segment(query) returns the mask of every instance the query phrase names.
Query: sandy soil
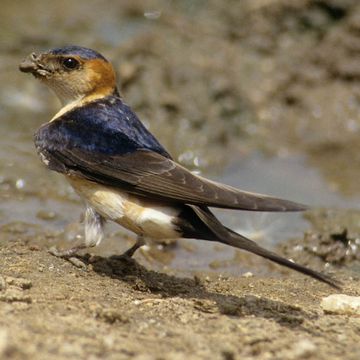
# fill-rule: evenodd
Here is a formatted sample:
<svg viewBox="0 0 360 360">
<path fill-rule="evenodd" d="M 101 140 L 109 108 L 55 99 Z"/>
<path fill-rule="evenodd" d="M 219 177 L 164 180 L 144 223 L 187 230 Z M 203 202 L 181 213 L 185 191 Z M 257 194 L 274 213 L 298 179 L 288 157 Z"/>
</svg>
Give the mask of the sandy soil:
<svg viewBox="0 0 360 360">
<path fill-rule="evenodd" d="M 327 286 L 294 274 L 284 280 L 254 277 L 229 278 L 218 276 L 197 276 L 193 278 L 182 278 L 148 270 L 136 262 L 97 257 L 88 259 L 87 269 L 78 269 L 68 262 L 51 256 L 45 251 L 16 241 L 5 244 L 1 247 L 0 284 L 0 353 L 2 358 L 21 359 L 75 358 L 82 359 L 128 359 L 255 359 L 358 359 L 360 355 L 359 342 L 360 318 L 324 314 L 319 305 L 320 299 L 335 291 Z M 345 281 L 345 293 L 360 295 L 359 288 L 360 281 L 337 273 L 337 277 Z"/>
<path fill-rule="evenodd" d="M 78 3 L 57 2 L 57 9 L 39 8 L 30 2 L 29 9 L 16 9 L 16 2 L 4 2 L 2 24 L 7 41 L 1 45 L 1 63 L 10 63 L 38 47 L 51 47 L 70 38 L 105 52 L 113 60 L 120 76 L 123 93 L 148 126 L 183 165 L 202 170 L 220 168 L 238 156 L 259 149 L 273 155 L 301 152 L 322 172 L 334 190 L 351 196 L 359 194 L 359 92 L 360 6 L 356 0 L 288 0 L 231 1 L 221 2 L 213 0 L 207 6 L 193 5 L 190 10 L 178 4 L 164 8 L 164 13 L 149 31 L 141 32 L 118 47 L 89 34 L 86 19 L 78 24 L 78 18 L 84 11 Z M 360 317 L 324 314 L 320 307 L 321 298 L 337 291 L 325 285 L 273 266 L 270 276 L 258 275 L 255 261 L 253 275 L 232 277 L 201 271 L 189 277 L 182 277 L 172 269 L 161 270 L 149 261 L 145 267 L 141 253 L 132 262 L 103 256 L 85 255 L 81 259 L 85 265 L 82 269 L 50 255 L 46 249 L 64 235 L 29 222 L 14 221 L 6 223 L 7 211 L 0 213 L 0 342 L 0 358 L 9 359 L 263 359 L 360 359 Z M 28 133 L 5 145 L 6 161 L 1 159 L 0 204 L 22 204 L 23 199 L 37 199 L 26 210 L 44 221 L 58 221 L 57 228 L 64 227 L 77 203 L 59 179 L 41 170 L 30 146 L 32 133 L 46 115 L 54 112 L 57 105 L 49 94 L 35 85 L 25 85 L 18 80 L 31 98 L 39 102 L 22 102 L 4 124 L 15 131 Z M 313 227 L 305 236 L 282 245 L 277 251 L 302 263 L 330 273 L 344 283 L 343 293 L 360 296 L 359 239 L 358 211 L 324 209 L 307 214 Z M 145 19 L 142 1 L 125 1 L 112 12 L 121 11 L 122 18 L 137 24 Z M 53 28 L 64 18 L 69 22 L 66 30 L 44 33 L 45 20 L 36 27 L 26 18 L 47 19 L 52 10 Z M 44 198 L 59 203 L 55 215 L 41 209 Z M 90 0 L 93 29 L 102 16 L 93 16 L 104 7 Z M 0 74 L 3 85 L 15 77 L 11 72 Z M 14 13 L 22 20 L 17 33 L 13 28 Z M 16 141 L 22 152 L 10 159 Z M 26 185 L 24 189 L 17 180 L 20 173 Z M 14 127 L 15 120 L 26 116 L 25 121 Z M 0 95 L 9 102 L 14 96 Z"/>
</svg>

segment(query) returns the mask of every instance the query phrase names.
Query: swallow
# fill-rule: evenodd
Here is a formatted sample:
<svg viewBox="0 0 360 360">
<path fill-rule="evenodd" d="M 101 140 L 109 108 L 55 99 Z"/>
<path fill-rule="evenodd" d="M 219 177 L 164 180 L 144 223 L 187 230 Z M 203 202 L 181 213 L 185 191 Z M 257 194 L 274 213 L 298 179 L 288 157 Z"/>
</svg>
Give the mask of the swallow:
<svg viewBox="0 0 360 360">
<path fill-rule="evenodd" d="M 42 162 L 51 170 L 62 173 L 85 203 L 84 244 L 58 253 L 65 258 L 74 255 L 80 249 L 96 246 L 102 241 L 104 224 L 110 220 L 137 234 L 139 240 L 123 255 L 132 256 L 144 243 L 144 238 L 155 239 L 168 239 L 191 238 L 218 242 L 250 252 L 338 288 L 340 283 L 329 276 L 293 262 L 260 246 L 253 241 L 224 226 L 208 207 L 241 210 L 279 212 L 304 211 L 308 207 L 294 202 L 260 194 L 243 191 L 227 185 L 207 179 L 195 174 L 176 162 L 158 141 L 145 127 L 134 112 L 122 99 L 117 88 L 114 68 L 106 58 L 94 50 L 78 46 L 65 46 L 38 54 L 32 53 L 20 64 L 19 69 L 23 72 L 32 74 L 43 83 L 50 87 L 60 100 L 63 107 L 50 121 L 42 125 L 34 135 L 35 146 Z"/>
</svg>

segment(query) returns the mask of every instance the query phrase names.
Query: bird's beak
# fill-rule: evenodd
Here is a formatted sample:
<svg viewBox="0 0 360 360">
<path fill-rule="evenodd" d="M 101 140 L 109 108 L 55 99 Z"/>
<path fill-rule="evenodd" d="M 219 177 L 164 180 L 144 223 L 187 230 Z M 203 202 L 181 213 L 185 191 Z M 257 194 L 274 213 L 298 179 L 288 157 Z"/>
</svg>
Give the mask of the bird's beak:
<svg viewBox="0 0 360 360">
<path fill-rule="evenodd" d="M 46 67 L 42 61 L 42 56 L 34 53 L 32 53 L 20 63 L 19 68 L 20 71 L 27 73 L 31 73 L 35 76 L 45 76 L 49 75 L 50 71 Z"/>
</svg>

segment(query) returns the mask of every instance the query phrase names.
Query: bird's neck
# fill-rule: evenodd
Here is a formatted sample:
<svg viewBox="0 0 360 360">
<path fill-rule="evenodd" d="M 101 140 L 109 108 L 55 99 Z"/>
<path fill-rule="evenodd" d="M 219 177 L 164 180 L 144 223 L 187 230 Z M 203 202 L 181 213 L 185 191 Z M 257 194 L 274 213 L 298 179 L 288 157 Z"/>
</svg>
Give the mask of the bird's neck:
<svg viewBox="0 0 360 360">
<path fill-rule="evenodd" d="M 106 97 L 111 95 L 115 96 L 119 96 L 119 92 L 118 92 L 117 88 L 108 89 L 86 95 L 81 95 L 74 98 L 58 97 L 62 105 L 62 107 L 54 116 L 50 121 L 51 122 L 55 120 L 75 108 L 83 106 L 98 99 L 102 99 Z"/>
</svg>

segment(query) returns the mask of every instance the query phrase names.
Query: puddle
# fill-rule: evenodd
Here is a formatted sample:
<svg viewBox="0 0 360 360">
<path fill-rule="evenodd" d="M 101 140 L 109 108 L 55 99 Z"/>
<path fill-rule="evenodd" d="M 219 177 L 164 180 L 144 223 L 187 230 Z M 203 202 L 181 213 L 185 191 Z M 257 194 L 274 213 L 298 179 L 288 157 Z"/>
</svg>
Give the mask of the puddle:
<svg viewBox="0 0 360 360">
<path fill-rule="evenodd" d="M 360 197 L 345 197 L 331 189 L 318 170 L 308 166 L 303 156 L 289 156 L 285 158 L 273 157 L 269 158 L 259 154 L 255 153 L 229 166 L 223 175 L 216 178 L 217 180 L 248 191 L 254 191 L 300 202 L 315 208 L 324 207 L 332 207 L 348 209 L 359 209 Z M 272 248 L 276 245 L 291 238 L 302 238 L 304 232 L 309 228 L 309 224 L 303 217 L 302 213 L 261 213 L 241 211 L 215 210 L 216 214 L 229 226 L 242 234 L 255 240 L 268 248 Z M 189 242 L 197 248 L 195 253 L 189 256 L 183 249 L 177 251 L 177 255 L 170 266 L 180 269 L 204 270 L 217 271 L 221 270 L 233 274 L 245 271 L 260 272 L 265 270 L 265 266 L 259 268 L 257 263 L 256 271 L 251 265 L 253 256 L 239 256 L 238 251 L 226 246 L 210 244 L 206 242 L 193 241 Z"/>
<path fill-rule="evenodd" d="M 314 208 L 331 207 L 349 209 L 359 209 L 360 196 L 348 197 L 332 190 L 321 174 L 320 171 L 308 165 L 304 156 L 268 157 L 256 153 L 228 167 L 223 175 L 218 180 L 248 191 L 254 191 L 299 202 Z M 234 227 L 239 231 L 250 236 L 254 233 L 261 237 L 262 232 L 265 242 L 270 246 L 292 237 L 299 237 L 306 230 L 308 226 L 301 213 L 264 213 L 242 212 L 231 212 L 227 211 L 226 218 L 230 226 Z"/>
</svg>

